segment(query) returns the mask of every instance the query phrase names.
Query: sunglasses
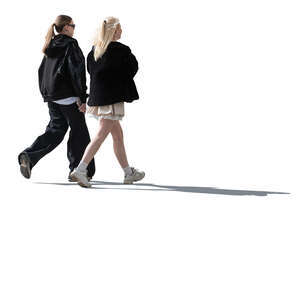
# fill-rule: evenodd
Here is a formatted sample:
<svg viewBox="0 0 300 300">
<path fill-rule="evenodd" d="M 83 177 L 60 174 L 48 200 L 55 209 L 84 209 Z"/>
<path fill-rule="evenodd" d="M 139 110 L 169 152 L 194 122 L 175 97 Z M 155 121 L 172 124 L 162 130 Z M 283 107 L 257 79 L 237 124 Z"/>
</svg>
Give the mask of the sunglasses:
<svg viewBox="0 0 300 300">
<path fill-rule="evenodd" d="M 73 27 L 74 30 L 75 28 L 75 24 L 66 24 L 69 26 Z"/>
</svg>

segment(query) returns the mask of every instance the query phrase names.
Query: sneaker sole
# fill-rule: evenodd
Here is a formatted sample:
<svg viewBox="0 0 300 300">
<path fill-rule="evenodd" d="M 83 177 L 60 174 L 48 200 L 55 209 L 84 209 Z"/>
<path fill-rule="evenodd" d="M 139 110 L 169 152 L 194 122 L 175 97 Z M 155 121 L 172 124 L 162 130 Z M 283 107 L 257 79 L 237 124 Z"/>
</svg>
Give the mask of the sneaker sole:
<svg viewBox="0 0 300 300">
<path fill-rule="evenodd" d="M 68 181 L 71 182 L 77 182 L 77 180 L 73 180 L 72 178 L 68 177 Z M 93 179 L 89 177 L 88 176 L 88 181 L 91 181 Z"/>
<path fill-rule="evenodd" d="M 22 155 L 20 159 L 20 171 L 23 176 L 28 179 L 31 177 L 31 173 L 30 166 L 29 162 L 25 155 Z"/>
<path fill-rule="evenodd" d="M 91 187 L 90 183 L 89 185 L 87 185 L 82 182 L 73 174 L 72 175 L 71 173 L 70 178 L 73 182 L 77 182 L 81 187 L 89 188 Z"/>
<path fill-rule="evenodd" d="M 141 180 L 145 177 L 145 173 L 143 173 L 141 177 L 137 179 L 133 180 L 124 180 L 124 182 L 122 183 L 127 184 L 133 184 L 133 182 L 136 182 Z"/>
</svg>

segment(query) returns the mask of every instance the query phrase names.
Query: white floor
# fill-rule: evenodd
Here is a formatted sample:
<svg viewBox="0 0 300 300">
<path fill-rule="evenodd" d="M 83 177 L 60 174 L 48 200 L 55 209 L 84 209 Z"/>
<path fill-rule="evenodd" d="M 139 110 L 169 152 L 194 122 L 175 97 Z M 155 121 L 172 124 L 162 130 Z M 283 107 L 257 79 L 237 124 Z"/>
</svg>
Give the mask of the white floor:
<svg viewBox="0 0 300 300">
<path fill-rule="evenodd" d="M 30 180 L 26 180 L 18 174 L 6 189 L 5 199 L 1 200 L 1 272 L 5 276 L 1 277 L 3 299 L 30 299 L 226 299 L 299 299 L 299 234 L 299 203 L 290 189 L 274 185 L 264 187 L 223 185 L 217 186 L 198 183 L 188 184 L 186 177 L 183 184 L 164 178 L 154 180 L 150 174 L 143 182 L 133 185 L 123 185 L 120 178 L 115 178 L 120 169 L 108 174 L 106 179 L 99 169 L 91 189 L 84 189 L 73 183 L 68 183 L 62 175 L 57 179 L 52 171 L 46 175 L 42 167 L 48 164 L 46 157 L 34 171 Z"/>
</svg>

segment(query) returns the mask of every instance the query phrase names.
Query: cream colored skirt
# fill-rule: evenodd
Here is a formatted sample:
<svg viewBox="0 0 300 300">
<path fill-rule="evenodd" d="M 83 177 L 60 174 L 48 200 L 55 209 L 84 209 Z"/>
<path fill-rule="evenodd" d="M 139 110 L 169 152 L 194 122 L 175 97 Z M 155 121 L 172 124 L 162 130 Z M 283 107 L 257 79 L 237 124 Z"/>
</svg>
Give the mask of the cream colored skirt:
<svg viewBox="0 0 300 300">
<path fill-rule="evenodd" d="M 124 108 L 124 102 L 119 102 L 114 104 L 103 106 L 90 106 L 86 105 L 86 112 L 88 116 L 94 117 L 97 119 L 104 118 L 102 119 L 121 120 L 123 119 L 125 113 Z"/>
</svg>

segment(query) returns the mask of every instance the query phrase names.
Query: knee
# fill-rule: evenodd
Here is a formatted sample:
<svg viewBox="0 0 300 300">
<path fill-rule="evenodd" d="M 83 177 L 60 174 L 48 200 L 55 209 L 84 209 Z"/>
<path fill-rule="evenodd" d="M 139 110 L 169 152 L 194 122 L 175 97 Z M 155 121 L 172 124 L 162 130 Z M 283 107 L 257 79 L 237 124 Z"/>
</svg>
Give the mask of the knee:
<svg viewBox="0 0 300 300">
<path fill-rule="evenodd" d="M 102 142 L 105 138 L 107 135 L 105 132 L 101 131 L 98 131 L 93 140 L 96 142 Z"/>
<path fill-rule="evenodd" d="M 106 137 L 111 131 L 111 126 L 101 126 L 95 137 L 96 142 L 97 140 L 101 140 L 101 141 L 106 138 Z"/>
<path fill-rule="evenodd" d="M 54 133 L 55 131 L 56 135 L 63 139 L 68 130 L 68 126 L 60 126 L 62 127 L 54 128 Z"/>
<path fill-rule="evenodd" d="M 83 116 L 83 120 L 82 118 L 79 118 L 74 120 L 70 120 L 69 126 L 72 131 L 78 133 L 84 133 L 88 132 L 88 128 L 85 120 Z"/>
<path fill-rule="evenodd" d="M 114 142 L 119 142 L 123 141 L 123 132 L 121 127 L 116 125 L 111 132 L 112 136 Z"/>
<path fill-rule="evenodd" d="M 112 134 L 113 142 L 118 143 L 123 141 L 123 136 L 122 132 L 115 130 L 117 131 L 112 132 Z"/>
</svg>

